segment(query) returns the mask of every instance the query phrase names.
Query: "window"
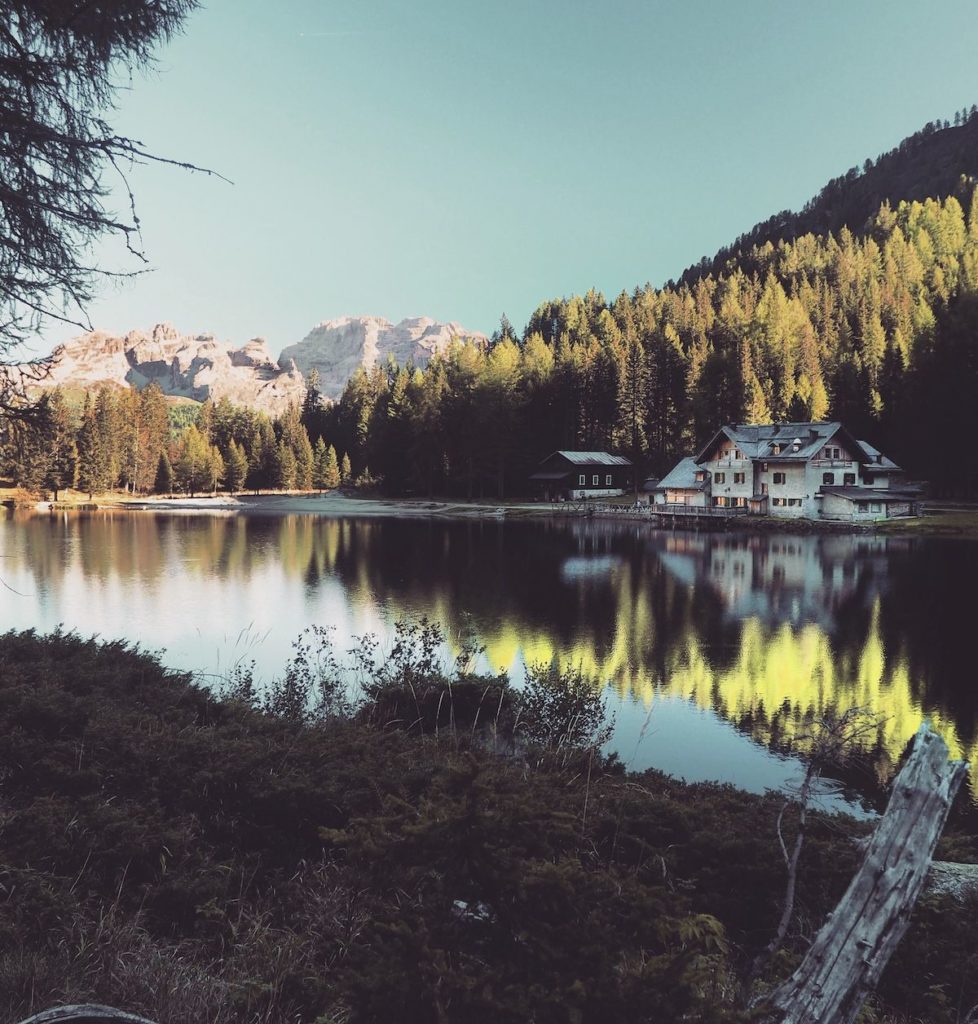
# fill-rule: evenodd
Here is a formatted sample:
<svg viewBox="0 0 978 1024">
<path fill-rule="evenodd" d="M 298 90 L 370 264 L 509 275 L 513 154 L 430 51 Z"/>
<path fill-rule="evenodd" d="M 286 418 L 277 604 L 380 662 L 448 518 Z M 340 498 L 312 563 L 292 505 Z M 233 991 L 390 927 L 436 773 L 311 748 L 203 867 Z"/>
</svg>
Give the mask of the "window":
<svg viewBox="0 0 978 1024">
<path fill-rule="evenodd" d="M 580 474 L 582 475 L 579 475 L 579 485 L 584 486 L 586 483 L 586 477 L 584 474 Z"/>
<path fill-rule="evenodd" d="M 742 497 L 736 497 L 734 500 L 734 505 L 737 507 L 746 507 L 746 498 Z"/>
<path fill-rule="evenodd" d="M 785 498 L 776 497 L 772 499 L 772 506 L 782 507 L 787 503 Z"/>
<path fill-rule="evenodd" d="M 781 455 L 781 445 L 776 443 L 772 447 L 772 455 Z"/>
<path fill-rule="evenodd" d="M 784 484 L 786 481 L 786 474 L 783 472 L 773 472 L 772 482 L 775 484 Z"/>
<path fill-rule="evenodd" d="M 790 498 L 786 500 L 788 506 L 799 507 L 801 506 L 801 498 Z"/>
<path fill-rule="evenodd" d="M 868 485 L 872 485 L 874 482 L 874 478 L 873 474 L 869 473 L 864 473 L 863 478 L 864 484 Z"/>
<path fill-rule="evenodd" d="M 882 511 L 882 504 L 879 502 L 869 502 L 869 508 L 870 512 L 878 512 Z"/>
<path fill-rule="evenodd" d="M 714 482 L 720 484 L 725 483 L 725 473 L 716 472 L 714 475 Z"/>
<path fill-rule="evenodd" d="M 600 477 L 597 473 L 592 476 L 592 485 L 596 487 L 599 483 Z"/>
<path fill-rule="evenodd" d="M 745 473 L 741 472 L 737 472 L 739 473 L 734 473 L 733 480 L 734 484 L 741 484 L 745 483 Z"/>
<path fill-rule="evenodd" d="M 834 484 L 834 473 L 828 472 L 822 474 L 822 481 L 823 485 L 830 485 Z"/>
<path fill-rule="evenodd" d="M 612 476 L 611 474 L 607 474 L 605 478 L 605 484 L 610 487 L 612 484 Z"/>
<path fill-rule="evenodd" d="M 741 450 L 738 448 L 734 450 L 734 455 L 735 459 L 739 460 L 743 460 L 743 455 Z"/>
<path fill-rule="evenodd" d="M 844 473 L 843 477 L 843 481 L 844 485 L 855 485 L 856 478 L 854 473 Z"/>
</svg>

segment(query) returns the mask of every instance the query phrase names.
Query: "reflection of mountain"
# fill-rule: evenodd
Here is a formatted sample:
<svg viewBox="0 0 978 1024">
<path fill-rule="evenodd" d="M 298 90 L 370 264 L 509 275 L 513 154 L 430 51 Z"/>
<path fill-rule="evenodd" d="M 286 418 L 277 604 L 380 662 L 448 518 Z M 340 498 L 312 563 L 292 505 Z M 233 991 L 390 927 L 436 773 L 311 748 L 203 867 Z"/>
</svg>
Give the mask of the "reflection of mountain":
<svg viewBox="0 0 978 1024">
<path fill-rule="evenodd" d="M 0 525 L 4 578 L 22 591 L 64 597 L 62 619 L 73 626 L 70 598 L 116 613 L 120 631 L 139 596 L 152 602 L 147 616 L 185 618 L 192 599 L 226 631 L 237 631 L 256 619 L 283 624 L 291 640 L 309 621 L 382 624 L 424 614 L 441 623 L 451 638 L 474 630 L 493 669 L 519 672 L 525 663 L 555 661 L 611 685 L 621 696 L 650 704 L 661 694 L 677 696 L 726 716 L 764 743 L 791 747 L 809 715 L 858 703 L 887 718 L 880 738 L 888 761 L 893 763 L 925 714 L 932 715 L 956 754 L 978 755 L 975 742 L 978 696 L 970 689 L 973 602 L 966 599 L 978 570 L 978 544 L 885 540 L 867 536 L 709 535 L 651 530 L 646 524 L 573 521 L 514 523 L 323 520 L 305 515 L 264 519 L 124 514 L 34 518 Z M 201 635 L 216 626 L 194 622 Z"/>
</svg>

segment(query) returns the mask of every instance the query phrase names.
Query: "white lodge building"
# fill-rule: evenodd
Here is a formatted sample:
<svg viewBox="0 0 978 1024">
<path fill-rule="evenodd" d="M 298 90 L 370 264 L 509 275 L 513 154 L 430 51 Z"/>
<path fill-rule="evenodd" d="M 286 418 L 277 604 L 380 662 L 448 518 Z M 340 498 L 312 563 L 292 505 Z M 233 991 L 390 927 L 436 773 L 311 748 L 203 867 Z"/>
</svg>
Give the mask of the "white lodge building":
<svg viewBox="0 0 978 1024">
<path fill-rule="evenodd" d="M 672 506 L 669 511 L 715 508 L 754 514 L 836 520 L 869 521 L 915 514 L 920 488 L 905 486 L 901 468 L 867 442 L 854 439 L 840 422 L 723 426 L 696 456 L 682 460 L 660 483 L 654 494 L 654 504 Z"/>
</svg>

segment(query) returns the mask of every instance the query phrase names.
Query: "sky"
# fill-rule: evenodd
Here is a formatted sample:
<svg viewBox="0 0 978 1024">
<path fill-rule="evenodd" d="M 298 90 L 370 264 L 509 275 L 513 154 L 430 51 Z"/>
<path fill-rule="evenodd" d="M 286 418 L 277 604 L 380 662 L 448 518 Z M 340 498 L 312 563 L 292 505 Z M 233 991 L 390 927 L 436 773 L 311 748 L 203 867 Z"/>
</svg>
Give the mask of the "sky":
<svg viewBox="0 0 978 1024">
<path fill-rule="evenodd" d="M 147 73 L 136 73 L 120 93 L 113 125 L 155 153 L 212 168 L 234 183 L 165 166 L 135 168 L 131 179 L 152 272 L 120 285 L 104 285 L 89 311 L 93 325 L 117 334 L 167 320 L 185 334 L 209 332 L 237 344 L 263 336 L 275 356 L 325 319 L 347 315 L 428 316 L 490 334 L 504 312 L 520 330 L 541 301 L 597 288 L 610 298 L 647 282 L 659 286 L 776 211 L 798 208 L 830 179 L 892 147 L 925 124 L 978 101 L 978 23 L 971 0 L 826 0 L 806 4 L 783 0 L 413 0 L 206 0 Z M 106 268 L 132 268 L 117 245 L 104 245 L 97 256 Z M 40 352 L 78 332 L 59 326 L 38 343 Z"/>
</svg>

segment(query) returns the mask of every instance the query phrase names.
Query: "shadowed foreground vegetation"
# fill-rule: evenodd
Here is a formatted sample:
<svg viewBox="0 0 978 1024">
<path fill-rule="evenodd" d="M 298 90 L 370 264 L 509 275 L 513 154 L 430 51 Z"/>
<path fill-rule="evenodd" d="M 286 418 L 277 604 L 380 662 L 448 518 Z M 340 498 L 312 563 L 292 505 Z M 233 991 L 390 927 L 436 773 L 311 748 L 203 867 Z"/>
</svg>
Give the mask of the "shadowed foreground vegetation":
<svg viewBox="0 0 978 1024">
<path fill-rule="evenodd" d="M 449 682 L 424 657 L 424 633 L 407 629 L 357 709 L 333 686 L 315 631 L 301 642 L 281 682 L 260 699 L 243 672 L 221 700 L 133 648 L 63 635 L 8 634 L 0 638 L 0 1018 L 11 1021 L 60 1002 L 99 1001 L 146 1014 L 163 1024 L 214 1022 L 466 1021 L 734 1021 L 736 978 L 772 935 L 779 915 L 784 872 L 773 831 L 782 800 L 709 785 L 687 786 L 655 773 L 630 776 L 587 744 L 597 736 L 586 702 L 554 698 L 553 675 L 541 669 L 524 698 L 499 679 L 477 679 L 459 670 Z M 927 896 L 866 1020 L 956 1022 L 978 999 L 978 909 Z M 803 856 L 795 922 L 772 970 L 784 977 L 854 871 L 856 822 L 814 817 Z"/>
</svg>

